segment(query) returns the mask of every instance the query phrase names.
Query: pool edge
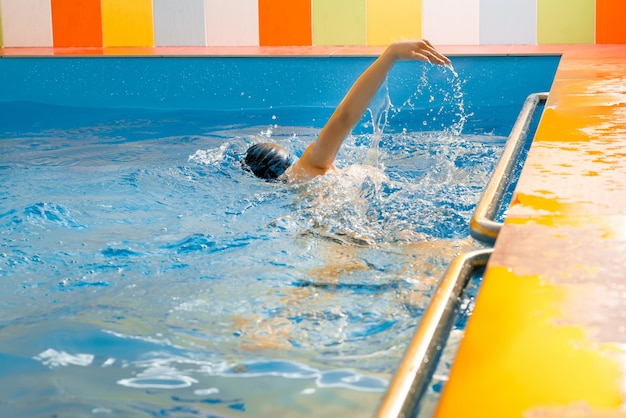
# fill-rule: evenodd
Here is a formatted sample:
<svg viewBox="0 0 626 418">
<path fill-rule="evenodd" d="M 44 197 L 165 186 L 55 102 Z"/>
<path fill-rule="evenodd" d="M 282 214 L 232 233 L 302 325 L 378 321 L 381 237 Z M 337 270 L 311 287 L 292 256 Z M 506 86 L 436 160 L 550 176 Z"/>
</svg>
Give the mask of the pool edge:
<svg viewBox="0 0 626 418">
<path fill-rule="evenodd" d="M 385 48 L 380 46 L 343 46 L 281 47 L 266 47 L 246 46 L 234 47 L 148 47 L 66 48 L 40 47 L 12 47 L 0 48 L 0 57 L 89 56 L 150 56 L 154 57 L 215 56 L 225 57 L 236 56 L 308 56 L 317 57 L 340 56 L 375 56 L 380 54 Z M 443 53 L 451 56 L 462 55 L 476 56 L 491 55 L 505 56 L 510 55 L 559 55 L 568 51 L 582 51 L 605 47 L 596 45 L 443 45 L 438 47 Z"/>
</svg>

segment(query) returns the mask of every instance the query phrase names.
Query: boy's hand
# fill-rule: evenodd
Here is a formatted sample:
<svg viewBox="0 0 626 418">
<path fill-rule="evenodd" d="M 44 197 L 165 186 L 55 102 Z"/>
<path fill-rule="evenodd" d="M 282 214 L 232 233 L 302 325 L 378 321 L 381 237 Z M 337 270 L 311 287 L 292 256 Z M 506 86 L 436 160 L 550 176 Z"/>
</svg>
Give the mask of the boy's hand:
<svg viewBox="0 0 626 418">
<path fill-rule="evenodd" d="M 395 43 L 389 46 L 389 51 L 394 55 L 397 60 L 419 60 L 441 65 L 446 65 L 450 64 L 450 60 L 436 50 L 428 40 L 423 39 L 418 41 L 404 41 Z"/>
</svg>

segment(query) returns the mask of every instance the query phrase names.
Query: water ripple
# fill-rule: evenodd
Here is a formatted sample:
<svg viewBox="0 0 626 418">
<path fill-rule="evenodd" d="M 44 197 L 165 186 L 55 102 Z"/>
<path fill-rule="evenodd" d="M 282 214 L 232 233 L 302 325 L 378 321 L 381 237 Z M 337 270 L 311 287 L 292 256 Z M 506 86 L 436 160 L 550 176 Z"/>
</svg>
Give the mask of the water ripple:
<svg viewBox="0 0 626 418">
<path fill-rule="evenodd" d="M 83 229 L 86 227 L 74 219 L 74 216 L 79 214 L 62 205 L 52 202 L 50 203 L 40 202 L 29 206 L 24 209 L 23 214 L 29 223 L 41 225 L 49 223 L 55 224 L 63 227 L 75 229 Z"/>
<path fill-rule="evenodd" d="M 138 257 L 143 254 L 132 250 L 128 248 L 115 248 L 109 247 L 101 251 L 101 254 L 108 258 L 119 258 Z"/>
<path fill-rule="evenodd" d="M 175 250 L 177 253 L 182 254 L 190 253 L 200 251 L 212 251 L 216 246 L 216 242 L 214 238 L 209 235 L 205 234 L 193 234 L 173 244 L 165 246 L 166 249 Z"/>
</svg>

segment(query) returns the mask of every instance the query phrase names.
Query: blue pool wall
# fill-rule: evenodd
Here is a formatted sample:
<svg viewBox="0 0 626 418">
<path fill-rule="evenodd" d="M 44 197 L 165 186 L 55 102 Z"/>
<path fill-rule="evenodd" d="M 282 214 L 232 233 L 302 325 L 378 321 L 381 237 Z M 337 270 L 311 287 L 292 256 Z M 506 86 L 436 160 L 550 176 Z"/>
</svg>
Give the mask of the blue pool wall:
<svg viewBox="0 0 626 418">
<path fill-rule="evenodd" d="M 374 57 L 6 57 L 0 59 L 0 106 L 24 102 L 83 109 L 130 108 L 165 110 L 264 112 L 276 113 L 282 111 L 303 113 L 303 109 L 320 111 L 321 124 L 341 100 L 354 81 L 373 61 Z M 531 93 L 549 90 L 559 61 L 559 56 L 474 56 L 470 57 L 451 57 L 458 79 L 450 69 L 419 62 L 399 62 L 391 71 L 388 78 L 389 97 L 396 107 L 412 96 L 410 109 L 405 109 L 403 118 L 416 119 L 424 117 L 423 112 L 435 112 L 461 90 L 463 110 L 475 122 L 501 126 L 503 135 L 511 126 L 525 98 Z M 309 125 L 311 121 L 305 118 L 292 123 Z M 451 122 L 440 117 L 441 126 Z M 458 105 L 451 104 L 452 112 L 456 113 Z M 424 88 L 424 78 L 429 84 Z"/>
</svg>

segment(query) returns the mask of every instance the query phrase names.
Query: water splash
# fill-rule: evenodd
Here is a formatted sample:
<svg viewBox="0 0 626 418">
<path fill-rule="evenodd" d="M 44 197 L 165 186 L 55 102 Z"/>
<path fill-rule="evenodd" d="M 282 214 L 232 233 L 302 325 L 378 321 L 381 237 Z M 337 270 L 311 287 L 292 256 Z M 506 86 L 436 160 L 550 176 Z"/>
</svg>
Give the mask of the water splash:
<svg viewBox="0 0 626 418">
<path fill-rule="evenodd" d="M 400 115 L 404 109 L 415 111 L 422 107 L 428 108 L 429 103 L 432 107 L 425 112 L 423 123 L 423 129 L 435 125 L 429 130 L 440 131 L 445 135 L 454 136 L 460 136 L 467 121 L 473 115 L 467 113 L 465 109 L 465 99 L 463 89 L 465 81 L 459 75 L 451 63 L 445 66 L 423 66 L 421 75 L 413 93 L 399 106 L 394 106 L 391 100 L 388 79 L 383 85 L 368 108 L 371 120 L 372 134 L 370 146 L 364 159 L 363 164 L 384 169 L 380 159 L 381 153 L 379 147 L 385 131 L 392 121 Z M 432 71 L 441 71 L 447 74 L 445 79 L 448 87 L 432 82 Z M 443 126 L 443 121 L 452 119 L 451 123 Z M 406 128 L 402 131 L 406 134 Z M 438 120 L 441 125 L 437 126 Z"/>
<path fill-rule="evenodd" d="M 368 108 L 372 120 L 373 134 L 370 147 L 364 161 L 364 164 L 379 167 L 379 144 L 383 134 L 384 130 L 388 123 L 388 116 L 390 111 L 393 107 L 389 93 L 388 84 L 386 80 L 382 89 L 381 88 Z"/>
<path fill-rule="evenodd" d="M 458 121 L 451 125 L 449 131 L 456 135 L 461 135 L 464 126 L 471 114 L 466 113 L 463 89 L 464 81 L 460 78 L 458 73 L 455 70 L 451 63 L 445 66 L 452 74 L 453 77 L 449 80 L 452 86 L 452 94 L 453 92 L 452 101 L 457 109 L 457 113 L 454 115 L 458 117 Z"/>
<path fill-rule="evenodd" d="M 468 118 L 473 116 L 465 111 L 465 96 L 463 90 L 465 80 L 461 78 L 452 65 L 443 66 L 423 66 L 421 76 L 413 94 L 408 97 L 400 106 L 393 108 L 391 120 L 399 116 L 404 109 L 417 111 L 423 108 L 422 130 L 440 131 L 457 136 L 461 135 Z M 433 71 L 438 71 L 445 75 L 446 85 L 431 82 Z"/>
</svg>

